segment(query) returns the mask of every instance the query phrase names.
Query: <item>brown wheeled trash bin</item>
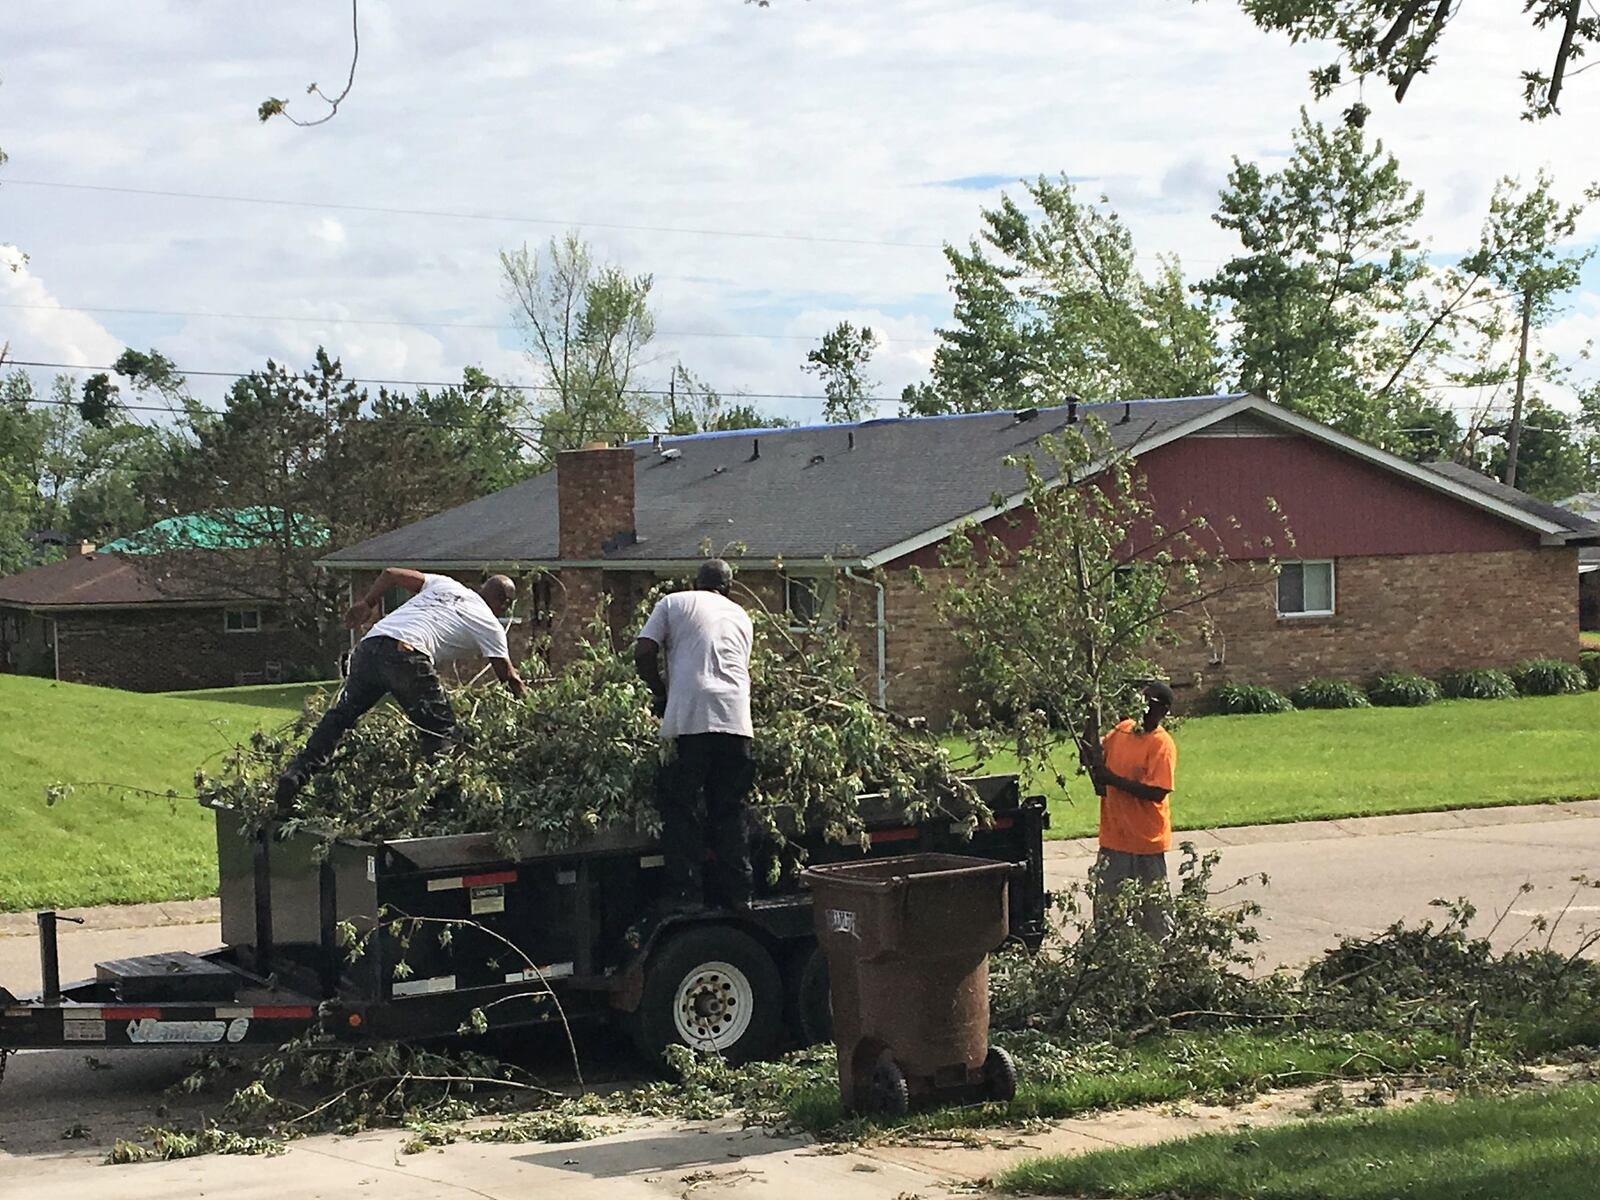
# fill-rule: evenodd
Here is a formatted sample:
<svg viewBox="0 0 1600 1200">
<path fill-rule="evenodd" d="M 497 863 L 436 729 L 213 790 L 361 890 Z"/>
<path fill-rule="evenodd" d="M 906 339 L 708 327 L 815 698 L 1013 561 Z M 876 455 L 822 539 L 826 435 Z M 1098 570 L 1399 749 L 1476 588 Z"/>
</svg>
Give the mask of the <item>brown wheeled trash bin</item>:
<svg viewBox="0 0 1600 1200">
<path fill-rule="evenodd" d="M 988 955 L 1002 944 L 1009 932 L 1007 883 L 1017 868 L 1011 863 L 954 855 L 926 853 L 811 868 L 802 877 L 813 891 L 817 938 L 827 957 L 842 1101 L 846 1111 L 900 1114 L 915 1106 L 1015 1097 L 1015 1067 L 1003 1049 L 989 1047 Z"/>
</svg>

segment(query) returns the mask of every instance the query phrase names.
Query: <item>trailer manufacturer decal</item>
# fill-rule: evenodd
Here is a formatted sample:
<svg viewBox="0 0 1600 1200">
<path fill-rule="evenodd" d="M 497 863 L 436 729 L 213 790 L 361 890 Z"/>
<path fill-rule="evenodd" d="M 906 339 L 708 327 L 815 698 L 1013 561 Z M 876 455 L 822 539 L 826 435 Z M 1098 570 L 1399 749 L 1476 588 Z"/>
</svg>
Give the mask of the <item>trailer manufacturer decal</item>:
<svg viewBox="0 0 1600 1200">
<path fill-rule="evenodd" d="M 96 1018 L 75 1018 L 63 1020 L 63 1041 L 83 1041 L 104 1042 L 106 1038 L 106 1021 Z"/>
<path fill-rule="evenodd" d="M 139 1044 L 191 1043 L 214 1044 L 226 1040 L 231 1043 L 238 1043 L 247 1035 L 249 1024 L 248 1018 L 237 1018 L 229 1021 L 217 1020 L 166 1021 L 153 1018 L 144 1018 L 130 1021 L 127 1027 L 127 1035 L 130 1041 Z"/>
<path fill-rule="evenodd" d="M 542 974 L 544 980 L 571 977 L 574 973 L 574 962 L 553 963 L 536 971 L 532 969 L 508 973 L 505 977 L 506 983 L 539 982 Z"/>
</svg>

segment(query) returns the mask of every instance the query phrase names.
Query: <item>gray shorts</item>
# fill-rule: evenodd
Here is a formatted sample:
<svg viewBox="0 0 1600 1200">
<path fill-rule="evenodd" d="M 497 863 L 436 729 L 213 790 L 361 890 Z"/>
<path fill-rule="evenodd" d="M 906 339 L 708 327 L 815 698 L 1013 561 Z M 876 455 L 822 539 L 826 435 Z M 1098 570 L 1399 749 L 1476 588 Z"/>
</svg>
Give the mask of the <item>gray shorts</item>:
<svg viewBox="0 0 1600 1200">
<path fill-rule="evenodd" d="M 1108 899 L 1128 881 L 1148 886 L 1160 882 L 1160 893 L 1167 893 L 1168 872 L 1164 853 L 1138 854 L 1100 848 L 1096 862 L 1097 881 L 1094 891 L 1094 915 L 1097 922 L 1105 918 L 1109 911 Z M 1164 939 L 1170 932 L 1170 920 L 1161 896 L 1157 895 L 1141 906 L 1140 925 L 1153 937 Z"/>
</svg>

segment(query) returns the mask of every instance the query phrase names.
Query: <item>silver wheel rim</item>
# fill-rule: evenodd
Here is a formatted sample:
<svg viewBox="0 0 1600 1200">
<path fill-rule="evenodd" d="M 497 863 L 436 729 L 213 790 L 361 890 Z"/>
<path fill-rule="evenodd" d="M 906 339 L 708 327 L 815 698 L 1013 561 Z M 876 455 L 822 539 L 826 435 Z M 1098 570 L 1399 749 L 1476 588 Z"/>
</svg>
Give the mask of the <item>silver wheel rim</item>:
<svg viewBox="0 0 1600 1200">
<path fill-rule="evenodd" d="M 754 999 L 753 987 L 744 971 L 726 962 L 714 961 L 701 964 L 687 973 L 677 988 L 673 1005 L 674 1026 L 679 1039 L 691 1048 L 724 1052 L 736 1044 L 748 1030 L 753 1019 Z"/>
</svg>

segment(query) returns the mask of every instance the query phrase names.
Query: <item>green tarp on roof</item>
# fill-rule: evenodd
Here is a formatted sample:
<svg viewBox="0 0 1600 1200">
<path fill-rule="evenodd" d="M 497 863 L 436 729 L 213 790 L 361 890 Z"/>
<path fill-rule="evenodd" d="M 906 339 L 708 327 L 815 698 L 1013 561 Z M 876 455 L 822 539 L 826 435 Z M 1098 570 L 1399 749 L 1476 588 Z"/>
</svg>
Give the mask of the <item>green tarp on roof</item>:
<svg viewBox="0 0 1600 1200">
<path fill-rule="evenodd" d="M 212 550 L 248 549 L 280 539 L 285 523 L 284 513 L 276 507 L 259 506 L 219 513 L 202 513 L 164 519 L 145 529 L 101 546 L 101 552 L 137 555 L 184 549 Z M 301 545 L 321 546 L 328 542 L 328 531 L 312 518 L 303 514 L 293 516 L 294 539 Z"/>
</svg>

